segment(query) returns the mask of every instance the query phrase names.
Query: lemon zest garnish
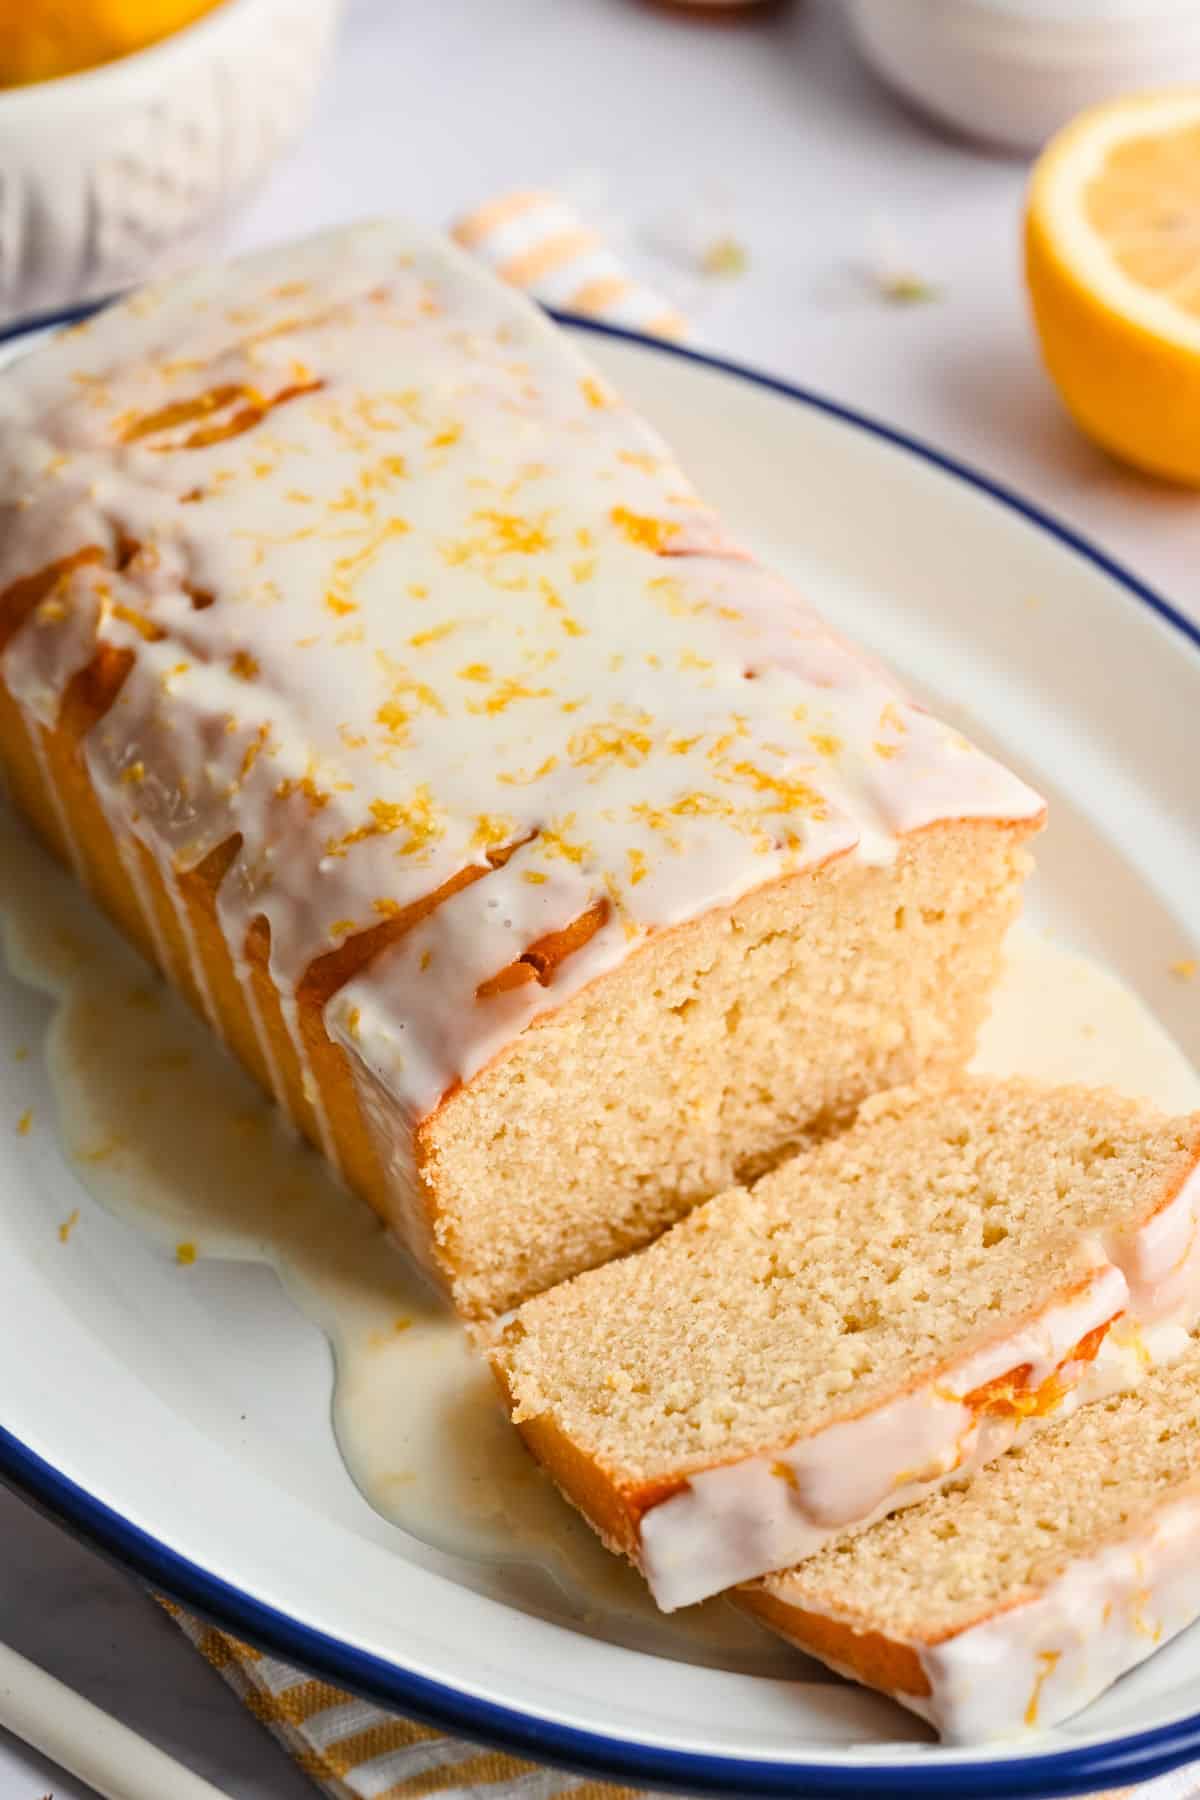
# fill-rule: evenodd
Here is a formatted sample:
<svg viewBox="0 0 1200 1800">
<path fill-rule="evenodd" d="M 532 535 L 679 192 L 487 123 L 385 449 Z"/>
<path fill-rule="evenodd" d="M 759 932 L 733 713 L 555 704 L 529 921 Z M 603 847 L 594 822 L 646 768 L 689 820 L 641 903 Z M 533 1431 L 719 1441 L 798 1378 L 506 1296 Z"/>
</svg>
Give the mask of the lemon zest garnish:
<svg viewBox="0 0 1200 1800">
<path fill-rule="evenodd" d="M 1041 1695 L 1044 1684 L 1052 1673 L 1060 1659 L 1061 1653 L 1053 1650 L 1037 1652 L 1039 1668 L 1024 1716 L 1024 1724 L 1031 1729 L 1037 1724 Z"/>
<path fill-rule="evenodd" d="M 574 766 L 593 766 L 609 762 L 618 763 L 627 768 L 638 767 L 651 753 L 653 741 L 648 732 L 630 727 L 607 726 L 596 724 L 574 734 L 568 742 L 568 756 Z"/>
<path fill-rule="evenodd" d="M 660 554 L 679 535 L 681 528 L 678 523 L 635 513 L 619 504 L 610 510 L 611 523 L 634 545 Z"/>
<path fill-rule="evenodd" d="M 417 633 L 410 637 L 409 642 L 412 647 L 417 648 L 443 640 L 459 628 L 459 620 L 447 620 L 438 625 L 421 632 Z"/>
<path fill-rule="evenodd" d="M 427 784 L 421 784 L 414 790 L 410 800 L 404 802 L 376 799 L 368 806 L 372 822 L 358 827 L 339 839 L 331 840 L 326 845 L 327 855 L 342 856 L 352 845 L 369 839 L 394 835 L 404 830 L 408 835 L 396 851 L 398 855 L 405 856 L 419 852 L 443 835 L 445 827 Z"/>
<path fill-rule="evenodd" d="M 503 712 L 518 701 L 553 697 L 553 690 L 549 688 L 532 688 L 515 678 L 509 677 L 498 683 L 494 691 L 484 700 L 476 702 L 468 702 L 468 711 L 474 714 L 486 714 L 492 716 Z"/>
<path fill-rule="evenodd" d="M 543 778 L 554 770 L 558 762 L 557 757 L 550 755 L 535 769 L 529 772 L 498 772 L 497 781 L 506 785 L 529 785 Z"/>
<path fill-rule="evenodd" d="M 516 833 L 516 826 L 512 818 L 507 816 L 482 814 L 478 817 L 471 841 L 472 846 L 486 848 L 512 841 Z"/>
<path fill-rule="evenodd" d="M 472 514 L 472 519 L 486 528 L 480 535 L 439 546 L 443 559 L 452 566 L 498 558 L 509 555 L 531 556 L 550 549 L 552 542 L 547 530 L 547 514 L 532 520 L 520 515 L 485 509 Z"/>
<path fill-rule="evenodd" d="M 591 852 L 591 846 L 585 842 L 575 842 L 567 835 L 576 825 L 576 814 L 565 815 L 558 823 L 543 828 L 539 841 L 545 855 L 560 857 L 576 865 L 581 865 Z"/>
</svg>

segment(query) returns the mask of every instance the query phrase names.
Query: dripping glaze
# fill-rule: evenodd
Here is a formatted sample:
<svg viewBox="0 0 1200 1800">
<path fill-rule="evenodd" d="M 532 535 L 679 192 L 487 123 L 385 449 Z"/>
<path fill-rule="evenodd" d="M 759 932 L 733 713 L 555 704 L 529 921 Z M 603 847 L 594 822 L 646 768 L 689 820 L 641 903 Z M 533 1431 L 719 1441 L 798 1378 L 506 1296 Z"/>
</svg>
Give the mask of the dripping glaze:
<svg viewBox="0 0 1200 1800">
<path fill-rule="evenodd" d="M 369 1209 L 337 1186 L 312 1154 L 282 1132 L 271 1108 L 187 1008 L 115 935 L 75 885 L 0 805 L 0 905 L 9 964 L 19 978 L 51 995 L 56 1008 L 48 1053 L 62 1141 L 77 1176 L 96 1200 L 163 1246 L 165 1281 L 191 1279 L 177 1255 L 262 1262 L 276 1269 L 291 1299 L 328 1338 L 335 1362 L 334 1429 L 346 1467 L 370 1505 L 397 1527 L 455 1556 L 543 1568 L 582 1617 L 604 1616 L 617 1629 L 645 1632 L 662 1652 L 786 1673 L 796 1662 L 719 1600 L 670 1619 L 656 1612 L 638 1575 L 606 1551 L 528 1459 L 459 1323 L 387 1237 Z M 1136 996 L 1097 966 L 1023 925 L 1012 936 L 1007 970 L 983 1033 L 976 1065 L 980 1071 L 1110 1083 L 1177 1113 L 1200 1105 L 1200 1080 Z M 178 1152 L 178 1118 L 183 1094 L 192 1123 L 187 1145 L 203 1147 L 203 1167 Z M 74 1230 L 63 1254 L 86 1255 L 87 1231 Z"/>
</svg>

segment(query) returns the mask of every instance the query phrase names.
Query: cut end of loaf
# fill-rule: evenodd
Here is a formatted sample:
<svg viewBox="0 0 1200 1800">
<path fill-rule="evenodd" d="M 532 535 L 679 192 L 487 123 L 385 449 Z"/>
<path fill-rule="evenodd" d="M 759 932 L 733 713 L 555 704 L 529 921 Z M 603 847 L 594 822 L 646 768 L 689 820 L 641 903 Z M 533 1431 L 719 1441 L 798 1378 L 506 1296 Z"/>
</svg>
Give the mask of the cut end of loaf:
<svg viewBox="0 0 1200 1800">
<path fill-rule="evenodd" d="M 752 1188 L 729 1191 L 698 1210 L 643 1254 L 595 1271 L 522 1306 L 506 1335 L 503 1356 L 520 1419 L 551 1411 L 563 1429 L 630 1487 L 662 1482 L 800 1438 L 833 1417 L 854 1416 L 1088 1283 L 1097 1235 L 1124 1228 L 1177 1189 L 1200 1155 L 1200 1121 L 1165 1119 L 1150 1107 L 1100 1091 L 979 1080 L 873 1096 L 850 1131 L 787 1162 Z"/>
<path fill-rule="evenodd" d="M 1129 1241 L 1180 1192 L 1200 1157 L 1200 1119 L 1167 1120 L 1149 1107 L 1103 1091 L 975 1080 L 874 1096 L 847 1133 L 791 1160 L 751 1189 L 734 1189 L 701 1207 L 646 1251 L 580 1277 L 522 1306 L 492 1353 L 516 1423 L 575 1504 L 648 1568 L 658 1596 L 688 1592 L 694 1572 L 670 1573 L 671 1563 L 721 1532 L 715 1490 L 662 1535 L 674 1495 L 738 1470 L 776 1474 L 793 1488 L 817 1479 L 824 1529 L 804 1523 L 807 1555 L 839 1526 L 912 1501 L 951 1472 L 985 1423 L 1042 1419 L 1055 1412 L 1131 1295 L 1116 1267 L 1096 1255 L 1101 1241 Z M 732 1579 L 778 1566 L 766 1557 L 796 1529 L 766 1478 L 734 1499 L 763 1511 L 762 1534 L 737 1551 L 751 1560 Z M 824 1448 L 851 1427 L 862 1435 L 860 1460 L 845 1468 Z M 912 1404 L 920 1414 L 890 1437 L 873 1435 L 890 1408 Z M 942 1432 L 914 1469 L 910 1428 Z M 647 1513 L 654 1512 L 654 1553 L 639 1539 Z M 984 1363 L 987 1377 L 961 1378 Z"/>
<path fill-rule="evenodd" d="M 732 1183 L 753 1179 L 797 1149 L 847 1125 L 865 1096 L 929 1074 L 953 1073 L 968 1060 L 998 972 L 1003 935 L 1017 910 L 1029 858 L 1021 846 L 1039 822 L 1012 825 L 986 821 L 933 827 L 901 843 L 895 863 L 875 868 L 847 858 L 756 891 L 728 910 L 656 937 L 613 976 L 526 1031 L 511 1052 L 449 1099 L 418 1133 L 425 1191 L 436 1194 L 436 1257 L 460 1310 L 475 1318 L 497 1313 L 569 1276 L 648 1243 L 700 1201 Z"/>
</svg>

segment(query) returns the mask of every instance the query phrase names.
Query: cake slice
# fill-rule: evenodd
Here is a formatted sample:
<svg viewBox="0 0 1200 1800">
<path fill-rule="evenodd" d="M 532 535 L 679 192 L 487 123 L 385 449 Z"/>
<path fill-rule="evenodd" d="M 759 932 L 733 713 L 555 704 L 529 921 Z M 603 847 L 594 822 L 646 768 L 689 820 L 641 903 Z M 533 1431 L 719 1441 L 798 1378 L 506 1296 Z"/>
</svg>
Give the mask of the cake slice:
<svg viewBox="0 0 1200 1800">
<path fill-rule="evenodd" d="M 1032 790 L 918 706 L 731 539 L 662 443 L 544 316 L 445 242 L 399 223 L 359 227 L 157 286 L 40 345 L 0 377 L 0 762 L 16 801 L 135 941 L 166 971 L 343 1176 L 377 1208 L 468 1315 L 481 1317 L 654 1237 L 695 1203 L 849 1119 L 865 1095 L 969 1058 L 1044 809 Z"/>
<path fill-rule="evenodd" d="M 1136 1382 L 1144 1366 L 1178 1351 L 1200 1310 L 1200 1115 L 1174 1119 L 1105 1091 L 975 1079 L 940 1090 L 913 1089 L 868 1100 L 849 1132 L 792 1160 L 748 1190 L 736 1188 L 700 1207 L 647 1250 L 586 1274 L 521 1306 L 490 1352 L 516 1424 L 555 1480 L 609 1544 L 640 1565 L 660 1606 L 669 1610 L 812 1555 L 831 1538 L 914 1502 L 951 1475 L 992 1461 L 1026 1428 L 1077 1402 Z"/>
<path fill-rule="evenodd" d="M 1115 1680 L 1200 1616 L 1200 1345 L 1193 1339 L 1178 1360 L 1152 1372 L 1136 1390 L 1079 1410 L 982 1471 L 857 1536 L 841 1538 L 796 1568 L 740 1591 L 736 1600 L 757 1618 L 837 1670 L 891 1695 L 933 1723 L 945 1741 L 964 1743 L 1050 1726 L 1087 1705 Z"/>
</svg>

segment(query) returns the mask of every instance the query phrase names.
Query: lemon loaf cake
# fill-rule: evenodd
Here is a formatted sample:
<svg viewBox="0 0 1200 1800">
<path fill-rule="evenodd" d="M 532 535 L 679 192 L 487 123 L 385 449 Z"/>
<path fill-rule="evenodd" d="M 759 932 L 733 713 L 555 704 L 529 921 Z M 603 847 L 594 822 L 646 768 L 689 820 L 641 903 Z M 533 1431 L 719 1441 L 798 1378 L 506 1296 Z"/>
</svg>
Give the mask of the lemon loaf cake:
<svg viewBox="0 0 1200 1800">
<path fill-rule="evenodd" d="M 439 239 L 386 223 L 335 234 L 148 290 L 36 348 L 0 379 L 0 751 L 16 801 L 134 939 L 164 968 L 351 1185 L 369 1199 L 471 1316 L 484 1316 L 653 1237 L 695 1203 L 848 1118 L 867 1093 L 964 1063 L 984 1009 L 1043 805 L 1025 785 L 914 704 L 728 537 L 661 444 L 539 312 Z"/>
<path fill-rule="evenodd" d="M 738 1601 L 765 1623 L 839 1671 L 886 1692 L 931 1721 L 948 1742 L 970 1742 L 1052 1725 L 1077 1711 L 1200 1615 L 1200 1347 L 1193 1340 L 1176 1362 L 1151 1372 L 1137 1390 L 1076 1411 L 976 1475 L 855 1537 L 841 1538 L 802 1565 L 739 1592 Z"/>
<path fill-rule="evenodd" d="M 867 1100 L 854 1127 L 764 1176 L 752 1190 L 735 1189 L 695 1209 L 652 1246 L 524 1303 L 490 1351 L 516 1425 L 562 1489 L 610 1545 L 640 1565 L 660 1606 L 668 1610 L 810 1556 L 833 1536 L 912 1503 L 955 1472 L 981 1466 L 1006 1450 L 1021 1427 L 1136 1381 L 1142 1369 L 1179 1351 L 1200 1309 L 1200 1115 L 1176 1119 L 1102 1091 L 972 1079 L 937 1091 L 907 1090 Z"/>
</svg>

